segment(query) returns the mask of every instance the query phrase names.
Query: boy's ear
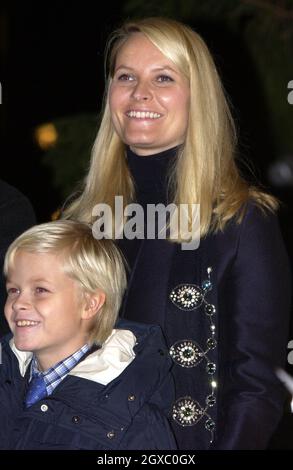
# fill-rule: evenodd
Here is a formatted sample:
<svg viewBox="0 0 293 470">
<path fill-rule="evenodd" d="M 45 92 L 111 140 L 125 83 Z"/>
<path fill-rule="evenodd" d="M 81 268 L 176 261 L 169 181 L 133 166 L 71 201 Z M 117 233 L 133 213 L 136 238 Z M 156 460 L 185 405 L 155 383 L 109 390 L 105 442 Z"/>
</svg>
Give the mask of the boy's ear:
<svg viewBox="0 0 293 470">
<path fill-rule="evenodd" d="M 105 293 L 101 291 L 98 291 L 94 293 L 88 293 L 88 292 L 84 294 L 85 298 L 85 304 L 84 306 L 82 318 L 87 319 L 89 319 L 96 315 L 96 314 L 101 308 L 104 305 L 106 297 Z"/>
</svg>

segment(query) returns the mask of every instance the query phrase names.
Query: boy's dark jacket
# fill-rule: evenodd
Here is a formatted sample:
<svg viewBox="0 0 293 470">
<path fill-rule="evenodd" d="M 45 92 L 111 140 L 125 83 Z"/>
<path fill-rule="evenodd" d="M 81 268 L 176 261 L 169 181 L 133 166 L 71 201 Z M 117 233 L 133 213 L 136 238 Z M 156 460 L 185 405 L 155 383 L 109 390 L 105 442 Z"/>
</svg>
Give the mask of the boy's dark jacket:
<svg viewBox="0 0 293 470">
<path fill-rule="evenodd" d="M 124 371 L 107 385 L 102 385 L 87 379 L 69 375 L 57 386 L 52 395 L 25 409 L 23 404 L 28 378 L 28 372 L 23 379 L 20 373 L 18 361 L 9 344 L 11 336 L 6 336 L 2 341 L 2 363 L 0 367 L 0 449 L 36 449 L 40 450 L 79 449 L 109 450 L 120 449 L 172 449 L 177 448 L 164 411 L 169 408 L 173 398 L 173 385 L 170 373 L 170 360 L 159 327 L 133 323 L 124 320 L 117 324 L 119 328 L 131 330 L 135 334 L 137 342 L 134 348 L 136 357 Z"/>
</svg>

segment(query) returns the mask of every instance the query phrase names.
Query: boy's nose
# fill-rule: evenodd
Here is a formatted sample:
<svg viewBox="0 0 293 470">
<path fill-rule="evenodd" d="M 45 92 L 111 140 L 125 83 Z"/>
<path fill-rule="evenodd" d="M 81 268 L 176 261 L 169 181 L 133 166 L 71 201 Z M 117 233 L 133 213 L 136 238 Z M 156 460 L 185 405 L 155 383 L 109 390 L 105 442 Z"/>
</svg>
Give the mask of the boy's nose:
<svg viewBox="0 0 293 470">
<path fill-rule="evenodd" d="M 25 310 L 29 308 L 31 304 L 28 296 L 23 294 L 18 294 L 20 295 L 16 298 L 12 304 L 14 310 Z"/>
</svg>

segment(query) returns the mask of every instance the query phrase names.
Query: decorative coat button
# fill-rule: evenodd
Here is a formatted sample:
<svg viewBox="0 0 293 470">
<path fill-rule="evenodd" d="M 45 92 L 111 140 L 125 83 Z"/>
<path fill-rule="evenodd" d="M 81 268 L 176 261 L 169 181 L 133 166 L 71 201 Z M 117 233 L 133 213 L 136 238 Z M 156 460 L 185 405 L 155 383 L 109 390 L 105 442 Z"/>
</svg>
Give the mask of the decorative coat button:
<svg viewBox="0 0 293 470">
<path fill-rule="evenodd" d="M 81 420 L 82 419 L 78 416 L 73 416 L 72 419 L 72 421 L 74 424 L 78 424 Z"/>
<path fill-rule="evenodd" d="M 200 306 L 203 300 L 203 294 L 200 288 L 193 284 L 182 284 L 177 286 L 171 291 L 170 296 L 171 301 L 179 308 L 183 310 L 187 310 L 187 311 L 196 309 Z"/>
<path fill-rule="evenodd" d="M 212 304 L 206 304 L 205 307 L 205 313 L 210 316 L 214 315 L 216 313 L 216 309 L 214 305 Z"/>
<path fill-rule="evenodd" d="M 215 373 L 216 369 L 216 364 L 211 362 L 209 362 L 208 364 L 207 362 L 206 369 L 207 373 L 211 375 Z"/>
<path fill-rule="evenodd" d="M 172 345 L 170 349 L 170 355 L 174 362 L 183 367 L 189 368 L 197 366 L 203 358 L 204 354 L 202 350 L 195 341 L 191 340 L 182 340 L 184 341 L 179 341 Z"/>
<path fill-rule="evenodd" d="M 213 420 L 212 419 L 208 419 L 205 423 L 205 426 L 208 431 L 213 431 L 215 427 L 215 424 Z"/>
<path fill-rule="evenodd" d="M 207 341 L 207 347 L 210 349 L 214 349 L 217 345 L 217 341 L 213 338 L 208 338 Z"/>
<path fill-rule="evenodd" d="M 115 432 L 113 431 L 109 431 L 107 434 L 107 438 L 109 439 L 113 439 L 115 436 Z"/>
<path fill-rule="evenodd" d="M 206 280 L 205 281 L 204 280 L 202 284 L 202 288 L 204 291 L 208 291 L 212 289 L 212 284 L 210 280 Z"/>
<path fill-rule="evenodd" d="M 172 414 L 173 419 L 180 425 L 184 427 L 187 426 L 191 426 L 195 424 L 203 417 L 204 411 L 197 401 L 196 401 L 190 397 L 182 397 L 177 400 L 173 405 Z"/>
<path fill-rule="evenodd" d="M 48 406 L 46 404 L 42 404 L 40 408 L 42 412 L 47 412 L 48 410 Z"/>
<path fill-rule="evenodd" d="M 128 401 L 132 402 L 136 399 L 135 395 L 129 395 L 128 397 Z"/>
<path fill-rule="evenodd" d="M 206 398 L 206 404 L 210 407 L 214 406 L 216 402 L 216 397 L 213 395 L 208 395 Z"/>
</svg>

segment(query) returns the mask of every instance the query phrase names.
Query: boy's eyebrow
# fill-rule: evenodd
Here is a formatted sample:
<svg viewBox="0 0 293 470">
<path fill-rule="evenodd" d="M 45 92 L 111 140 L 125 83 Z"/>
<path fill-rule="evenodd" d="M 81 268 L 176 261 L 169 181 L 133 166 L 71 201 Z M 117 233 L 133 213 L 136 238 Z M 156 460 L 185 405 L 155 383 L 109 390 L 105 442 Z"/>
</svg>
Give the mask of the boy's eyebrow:
<svg viewBox="0 0 293 470">
<path fill-rule="evenodd" d="M 43 278 L 42 278 L 36 277 L 38 278 L 31 278 L 30 281 L 35 282 L 42 282 L 51 283 L 51 281 L 47 279 Z M 12 280 L 8 278 L 6 278 L 6 283 L 17 283 Z"/>
<path fill-rule="evenodd" d="M 49 283 L 52 282 L 48 279 L 40 277 L 36 277 L 38 278 L 31 278 L 30 281 L 37 282 L 45 282 Z"/>
</svg>

